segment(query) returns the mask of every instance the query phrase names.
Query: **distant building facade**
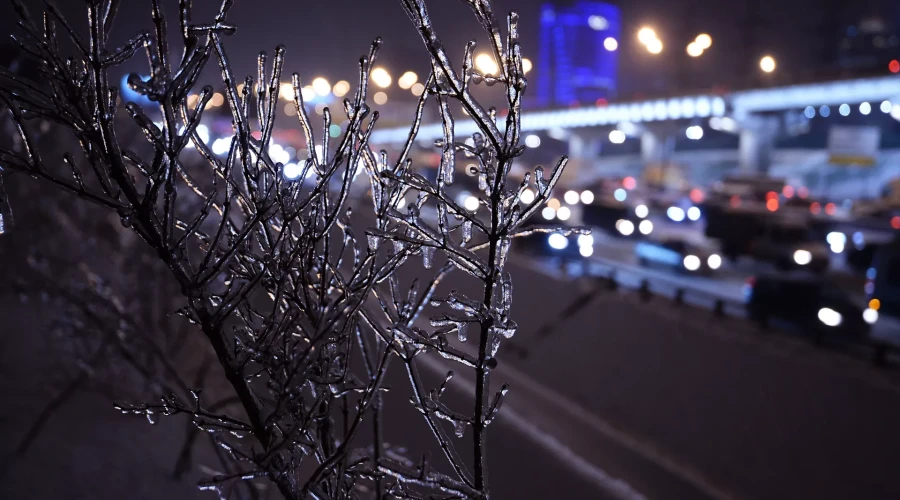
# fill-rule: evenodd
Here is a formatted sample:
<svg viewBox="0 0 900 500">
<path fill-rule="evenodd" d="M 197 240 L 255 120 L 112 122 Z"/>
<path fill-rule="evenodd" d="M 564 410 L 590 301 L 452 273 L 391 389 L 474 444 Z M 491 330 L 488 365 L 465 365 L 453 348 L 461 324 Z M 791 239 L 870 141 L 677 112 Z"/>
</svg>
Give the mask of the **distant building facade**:
<svg viewBox="0 0 900 500">
<path fill-rule="evenodd" d="M 618 7 L 605 3 L 590 1 L 578 1 L 571 5 L 562 7 L 547 3 L 541 8 L 540 45 L 537 64 L 537 79 L 536 102 L 539 106 L 565 106 L 592 103 L 600 99 L 609 99 L 615 95 L 617 84 L 617 54 L 621 30 L 621 17 Z"/>
</svg>

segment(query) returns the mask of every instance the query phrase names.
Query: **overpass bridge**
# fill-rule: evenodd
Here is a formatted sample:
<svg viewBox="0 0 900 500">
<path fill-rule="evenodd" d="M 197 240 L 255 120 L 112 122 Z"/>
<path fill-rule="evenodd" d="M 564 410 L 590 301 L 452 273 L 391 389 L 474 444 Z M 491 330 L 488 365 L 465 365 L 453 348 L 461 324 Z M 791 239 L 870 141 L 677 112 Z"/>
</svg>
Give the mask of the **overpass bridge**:
<svg viewBox="0 0 900 500">
<path fill-rule="evenodd" d="M 602 142 L 608 140 L 608 132 L 617 128 L 627 135 L 641 138 L 640 158 L 644 164 L 664 161 L 671 155 L 671 139 L 677 134 L 683 134 L 687 124 L 708 126 L 714 129 L 739 135 L 738 163 L 744 170 L 767 172 L 771 166 L 775 140 L 784 133 L 790 118 L 809 119 L 817 113 L 825 115 L 846 105 L 860 112 L 860 104 L 868 113 L 889 113 L 900 121 L 900 76 L 884 76 L 752 89 L 716 94 L 702 94 L 632 102 L 616 102 L 606 105 L 553 110 L 527 111 L 522 114 L 522 132 L 538 133 L 547 132 L 568 142 L 570 159 L 569 178 L 583 174 L 596 163 Z M 373 131 L 372 143 L 388 145 L 403 143 L 408 134 L 408 127 Z M 442 137 L 441 123 L 429 123 L 421 126 L 418 136 L 420 140 L 429 141 Z M 478 130 L 472 120 L 457 120 L 456 135 L 470 135 Z"/>
</svg>

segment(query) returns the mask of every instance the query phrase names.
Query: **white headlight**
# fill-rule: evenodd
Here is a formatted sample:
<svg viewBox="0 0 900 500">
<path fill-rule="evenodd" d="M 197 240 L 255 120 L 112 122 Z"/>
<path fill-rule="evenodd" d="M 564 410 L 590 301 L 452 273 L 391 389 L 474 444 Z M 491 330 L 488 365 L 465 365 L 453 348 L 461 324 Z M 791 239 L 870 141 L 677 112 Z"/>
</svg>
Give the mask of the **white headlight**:
<svg viewBox="0 0 900 500">
<path fill-rule="evenodd" d="M 588 246 L 593 246 L 593 236 L 590 234 L 582 234 L 577 237 L 577 243 L 579 247 Z"/>
<path fill-rule="evenodd" d="M 548 236 L 548 244 L 553 248 L 559 250 L 565 249 L 568 245 L 568 239 L 563 235 L 558 233 L 554 233 Z"/>
<path fill-rule="evenodd" d="M 830 246 L 834 246 L 838 245 L 842 247 L 846 244 L 847 237 L 844 233 L 838 232 L 829 232 L 826 237 L 826 241 Z"/>
<path fill-rule="evenodd" d="M 867 308 L 863 313 L 863 318 L 865 322 L 869 324 L 873 324 L 877 322 L 878 318 L 878 311 L 871 308 Z"/>
<path fill-rule="evenodd" d="M 567 207 L 560 207 L 557 211 L 556 216 L 562 221 L 568 220 L 570 218 L 571 212 L 569 208 Z"/>
<path fill-rule="evenodd" d="M 800 249 L 793 252 L 793 258 L 796 263 L 801 266 L 809 264 L 812 260 L 812 254 L 808 250 Z"/>
<path fill-rule="evenodd" d="M 544 207 L 541 212 L 542 217 L 546 220 L 550 220 L 554 219 L 556 215 L 556 211 L 551 207 Z"/>
<path fill-rule="evenodd" d="M 648 220 L 644 220 L 640 222 L 638 227 L 641 234 L 648 235 L 652 232 L 653 228 L 652 222 Z"/>
<path fill-rule="evenodd" d="M 688 255 L 684 258 L 683 263 L 686 269 L 690 271 L 695 271 L 699 269 L 701 264 L 699 257 L 692 255 Z"/>
<path fill-rule="evenodd" d="M 722 260 L 720 256 L 716 254 L 711 254 L 707 259 L 707 263 L 710 268 L 714 270 L 718 269 L 722 265 Z"/>
<path fill-rule="evenodd" d="M 685 218 L 685 212 L 682 208 L 673 206 L 668 208 L 667 212 L 667 216 L 672 220 L 676 222 L 682 222 Z"/>
<path fill-rule="evenodd" d="M 594 196 L 593 192 L 589 190 L 586 190 L 581 193 L 580 198 L 582 203 L 587 204 L 591 204 L 594 200 Z"/>
<path fill-rule="evenodd" d="M 832 309 L 825 307 L 827 308 L 821 308 L 818 312 L 818 318 L 821 322 L 827 326 L 835 327 L 840 325 L 842 321 L 842 317 L 840 313 Z"/>
<path fill-rule="evenodd" d="M 627 236 L 631 235 L 634 231 L 634 224 L 630 221 L 621 219 L 616 222 L 616 228 L 622 235 Z"/>
<path fill-rule="evenodd" d="M 640 218 L 645 218 L 648 216 L 649 210 L 647 206 L 645 205 L 638 205 L 635 209 L 635 215 Z"/>
<path fill-rule="evenodd" d="M 584 245 L 586 246 L 580 246 L 579 249 L 579 253 L 584 257 L 590 257 L 593 253 L 593 247 L 588 245 Z"/>
<path fill-rule="evenodd" d="M 578 203 L 580 198 L 578 192 L 569 190 L 564 195 L 564 201 L 568 204 L 573 205 Z"/>
<path fill-rule="evenodd" d="M 695 206 L 691 206 L 687 211 L 687 216 L 691 221 L 695 221 L 699 220 L 701 216 L 701 212 L 699 208 Z"/>
</svg>

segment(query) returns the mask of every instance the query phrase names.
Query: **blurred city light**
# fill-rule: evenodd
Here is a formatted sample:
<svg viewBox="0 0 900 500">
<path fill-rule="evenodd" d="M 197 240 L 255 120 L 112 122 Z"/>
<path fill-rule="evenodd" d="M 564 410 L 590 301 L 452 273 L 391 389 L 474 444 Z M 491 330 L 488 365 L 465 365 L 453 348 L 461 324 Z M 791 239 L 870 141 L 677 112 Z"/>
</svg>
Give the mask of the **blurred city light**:
<svg viewBox="0 0 900 500">
<path fill-rule="evenodd" d="M 658 39 L 654 39 L 649 43 L 647 45 L 647 50 L 652 54 L 658 54 L 662 52 L 663 46 L 662 42 Z"/>
<path fill-rule="evenodd" d="M 609 134 L 609 140 L 614 144 L 621 144 L 625 142 L 626 138 L 626 134 L 620 130 L 612 130 Z"/>
<path fill-rule="evenodd" d="M 315 99 L 316 95 L 315 91 L 310 84 L 301 88 L 301 96 L 305 103 Z M 293 97 L 290 98 L 293 99 Z"/>
<path fill-rule="evenodd" d="M 647 45 L 652 41 L 657 39 L 657 35 L 653 29 L 648 27 L 644 27 L 639 30 L 637 35 L 638 39 L 642 44 Z"/>
<path fill-rule="evenodd" d="M 634 189 L 636 186 L 636 180 L 633 176 L 628 176 L 623 179 L 622 184 L 625 189 L 630 190 Z"/>
<path fill-rule="evenodd" d="M 721 267 L 722 261 L 721 257 L 716 254 L 711 254 L 707 259 L 707 264 L 711 269 L 715 270 Z"/>
<path fill-rule="evenodd" d="M 807 106 L 804 111 L 804 116 L 807 118 L 811 119 L 815 117 L 815 108 L 812 106 Z"/>
<path fill-rule="evenodd" d="M 619 188 L 614 191 L 614 197 L 616 200 L 620 202 L 624 201 L 627 197 L 627 193 L 625 189 Z"/>
<path fill-rule="evenodd" d="M 382 88 L 386 88 L 391 85 L 392 79 L 390 75 L 387 70 L 381 67 L 377 67 L 372 70 L 371 75 L 371 79 L 378 87 Z"/>
<path fill-rule="evenodd" d="M 212 154 L 220 155 L 224 155 L 229 151 L 231 143 L 231 138 L 226 138 L 222 137 L 214 140 L 211 146 Z"/>
<path fill-rule="evenodd" d="M 779 206 L 779 202 L 777 198 L 771 198 L 766 201 L 766 207 L 769 211 L 774 212 L 778 210 Z"/>
<path fill-rule="evenodd" d="M 594 195 L 592 191 L 588 190 L 586 190 L 581 193 L 580 198 L 580 199 L 583 204 L 589 204 L 593 203 L 594 199 Z"/>
<path fill-rule="evenodd" d="M 864 102 L 859 105 L 859 112 L 864 115 L 869 115 L 871 111 L 871 104 L 867 102 Z"/>
<path fill-rule="evenodd" d="M 477 210 L 479 206 L 479 199 L 473 195 L 469 195 L 464 202 L 464 208 L 469 211 L 473 212 Z"/>
<path fill-rule="evenodd" d="M 547 206 L 555 210 L 560 208 L 561 205 L 558 199 L 554 198 L 552 198 L 547 202 Z"/>
<path fill-rule="evenodd" d="M 628 220 L 621 219 L 616 222 L 615 227 L 622 235 L 627 236 L 631 235 L 634 231 L 634 224 Z"/>
<path fill-rule="evenodd" d="M 327 96 L 331 91 L 331 85 L 325 78 L 319 77 L 313 80 L 312 86 L 317 95 L 322 96 Z"/>
<path fill-rule="evenodd" d="M 890 101 L 888 100 L 884 100 L 880 105 L 879 109 L 884 113 L 890 113 L 892 109 L 892 105 Z"/>
<path fill-rule="evenodd" d="M 850 113 L 850 107 L 847 103 L 839 105 L 839 110 L 838 110 L 840 115 L 843 116 L 848 116 Z"/>
<path fill-rule="evenodd" d="M 497 75 L 499 72 L 499 67 L 492 56 L 483 52 L 482 54 L 477 55 L 474 62 L 477 70 L 486 75 Z"/>
<path fill-rule="evenodd" d="M 580 234 L 577 238 L 577 243 L 579 247 L 586 246 L 593 246 L 594 240 L 592 234 Z"/>
<path fill-rule="evenodd" d="M 591 246 L 580 246 L 579 249 L 579 253 L 584 257 L 590 257 L 593 253 L 593 247 Z"/>
<path fill-rule="evenodd" d="M 807 250 L 801 249 L 797 249 L 793 254 L 793 259 L 796 264 L 803 266 L 809 264 L 812 260 L 812 254 Z"/>
<path fill-rule="evenodd" d="M 348 93 L 350 89 L 350 84 L 346 81 L 342 80 L 337 82 L 332 89 L 332 93 L 337 97 L 343 97 Z"/>
<path fill-rule="evenodd" d="M 588 23 L 591 28 L 597 31 L 606 30 L 609 26 L 609 22 L 605 17 L 597 15 L 591 15 L 588 19 Z"/>
<path fill-rule="evenodd" d="M 411 87 L 411 91 L 416 97 L 420 96 L 424 93 L 425 89 L 425 88 L 424 84 L 420 83 L 416 83 Z"/>
<path fill-rule="evenodd" d="M 603 45 L 606 50 L 611 52 L 616 51 L 618 47 L 618 43 L 616 39 L 612 37 L 608 37 L 604 39 Z"/>
<path fill-rule="evenodd" d="M 388 97 L 386 93 L 381 91 L 375 93 L 373 97 L 373 101 L 377 104 L 382 105 L 387 103 Z"/>
<path fill-rule="evenodd" d="M 840 313 L 828 307 L 819 309 L 818 316 L 819 320 L 825 325 L 834 327 L 839 326 L 842 322 L 842 317 Z"/>
<path fill-rule="evenodd" d="M 712 39 L 711 36 L 705 33 L 700 33 L 695 39 L 694 43 L 698 45 L 701 50 L 705 50 L 711 47 L 712 43 Z"/>
<path fill-rule="evenodd" d="M 830 114 L 830 107 L 827 105 L 822 105 L 819 109 L 819 113 L 821 117 L 827 118 Z"/>
<path fill-rule="evenodd" d="M 292 101 L 294 97 L 294 92 L 292 83 L 281 83 L 279 87 L 279 97 L 285 100 Z"/>
<path fill-rule="evenodd" d="M 687 54 L 691 57 L 700 57 L 703 53 L 703 48 L 695 42 L 692 42 L 687 45 L 686 50 Z"/>
<path fill-rule="evenodd" d="M 556 215 L 559 220 L 564 221 L 569 219 L 571 215 L 571 210 L 567 207 L 561 207 L 556 211 Z"/>
<path fill-rule="evenodd" d="M 224 103 L 224 97 L 223 93 L 215 92 L 209 102 L 210 105 L 214 107 L 218 107 L 223 105 Z"/>
<path fill-rule="evenodd" d="M 554 219 L 556 214 L 556 211 L 552 208 L 548 206 L 549 207 L 544 207 L 541 212 L 541 214 L 544 219 L 549 221 Z"/>
<path fill-rule="evenodd" d="M 653 223 L 648 220 L 644 220 L 639 223 L 638 227 L 641 234 L 646 235 L 650 235 L 653 230 Z"/>
<path fill-rule="evenodd" d="M 564 201 L 570 205 L 574 205 L 578 203 L 580 198 L 578 192 L 570 190 L 564 194 Z"/>
<path fill-rule="evenodd" d="M 568 245 L 568 239 L 563 235 L 559 233 L 553 233 L 548 236 L 548 244 L 553 248 L 559 250 L 565 249 Z"/>
<path fill-rule="evenodd" d="M 696 221 L 700 219 L 701 215 L 701 211 L 698 207 L 694 206 L 692 206 L 687 210 L 686 215 L 687 213 L 687 218 L 691 220 L 692 221 Z"/>
<path fill-rule="evenodd" d="M 685 268 L 690 271 L 695 271 L 699 269 L 701 265 L 700 259 L 695 255 L 688 255 L 684 257 L 683 262 Z"/>
<path fill-rule="evenodd" d="M 520 202 L 525 204 L 529 204 L 533 202 L 535 197 L 535 192 L 530 189 L 526 188 L 520 195 Z"/>
<path fill-rule="evenodd" d="M 526 136 L 524 141 L 526 146 L 530 148 L 536 148 L 540 146 L 541 140 L 539 136 L 534 134 L 529 134 L 531 135 Z"/>
<path fill-rule="evenodd" d="M 765 55 L 767 56 L 762 57 L 759 62 L 759 66 L 762 71 L 766 73 L 770 73 L 774 71 L 776 67 L 776 62 L 774 58 L 769 55 Z"/>
<path fill-rule="evenodd" d="M 533 64 L 531 60 L 527 58 L 523 58 L 522 60 L 522 64 L 524 73 L 528 74 L 533 67 Z"/>
<path fill-rule="evenodd" d="M 867 308 L 863 313 L 863 318 L 865 322 L 869 324 L 873 324 L 877 322 L 879 314 L 877 310 L 871 308 Z"/>
<path fill-rule="evenodd" d="M 826 241 L 829 245 L 830 249 L 835 253 L 843 253 L 846 243 L 846 234 L 839 232 L 831 232 L 826 235 Z"/>
<path fill-rule="evenodd" d="M 647 217 L 649 213 L 649 210 L 647 206 L 642 204 L 635 207 L 635 215 L 638 217 L 642 219 Z"/>
<path fill-rule="evenodd" d="M 294 180 L 298 178 L 302 173 L 302 168 L 299 164 L 295 163 L 288 163 L 283 166 L 283 174 L 286 179 L 290 180 Z"/>
<path fill-rule="evenodd" d="M 667 209 L 667 216 L 672 220 L 676 222 L 680 222 L 684 221 L 686 215 L 684 210 L 680 207 L 672 206 Z"/>
<path fill-rule="evenodd" d="M 702 138 L 704 133 L 702 127 L 698 125 L 694 125 L 687 128 L 685 133 L 687 138 L 691 140 L 698 140 Z"/>
<path fill-rule="evenodd" d="M 890 72 L 892 73 L 896 73 L 900 72 L 900 61 L 893 59 L 895 60 L 891 60 L 888 66 Z"/>
<path fill-rule="evenodd" d="M 405 90 L 409 90 L 418 80 L 417 74 L 411 71 L 407 71 L 398 79 L 397 83 L 400 88 Z"/>
</svg>

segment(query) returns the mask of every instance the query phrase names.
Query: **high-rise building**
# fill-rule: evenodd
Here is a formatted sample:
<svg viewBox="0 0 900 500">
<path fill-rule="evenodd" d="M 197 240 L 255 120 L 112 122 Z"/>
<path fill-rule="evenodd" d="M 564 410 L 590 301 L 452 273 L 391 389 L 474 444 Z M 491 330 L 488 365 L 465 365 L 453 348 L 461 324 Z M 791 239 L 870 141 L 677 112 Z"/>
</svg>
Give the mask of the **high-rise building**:
<svg viewBox="0 0 900 500">
<path fill-rule="evenodd" d="M 578 1 L 569 6 L 561 7 L 551 4 L 542 6 L 536 99 L 540 106 L 569 106 L 577 103 L 584 104 L 612 97 L 616 91 L 617 69 L 617 51 L 620 39 L 621 23 L 620 12 L 617 6 L 593 1 Z"/>
</svg>

